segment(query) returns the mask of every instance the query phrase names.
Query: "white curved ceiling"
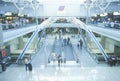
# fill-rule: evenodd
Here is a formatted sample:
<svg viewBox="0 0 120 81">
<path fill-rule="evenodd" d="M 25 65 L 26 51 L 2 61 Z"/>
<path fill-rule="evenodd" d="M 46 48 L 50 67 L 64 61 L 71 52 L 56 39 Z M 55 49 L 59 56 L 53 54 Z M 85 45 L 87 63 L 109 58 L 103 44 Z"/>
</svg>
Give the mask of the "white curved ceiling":
<svg viewBox="0 0 120 81">
<path fill-rule="evenodd" d="M 19 7 L 24 8 L 21 11 L 21 13 L 26 14 L 30 16 L 35 16 L 35 12 L 39 16 L 48 16 L 46 17 L 53 16 L 71 16 L 82 17 L 86 17 L 87 13 L 87 5 L 88 7 L 90 12 L 89 16 L 90 16 L 101 13 L 108 12 L 119 11 L 120 9 L 120 0 L 4 0 L 2 1 L 9 2 L 6 4 L 8 4 L 10 5 L 4 6 L 1 4 L 0 5 L 1 9 L 0 7 L 0 14 L 2 10 L 2 12 L 12 11 L 11 12 L 19 13 L 20 9 Z M 59 7 L 61 6 L 64 6 L 64 9 L 61 11 L 59 11 Z M 11 3 L 11 2 L 15 4 L 10 4 L 9 3 Z M 35 11 L 35 7 L 37 8 L 36 11 Z M 16 10 L 15 8 L 16 6 Z"/>
</svg>

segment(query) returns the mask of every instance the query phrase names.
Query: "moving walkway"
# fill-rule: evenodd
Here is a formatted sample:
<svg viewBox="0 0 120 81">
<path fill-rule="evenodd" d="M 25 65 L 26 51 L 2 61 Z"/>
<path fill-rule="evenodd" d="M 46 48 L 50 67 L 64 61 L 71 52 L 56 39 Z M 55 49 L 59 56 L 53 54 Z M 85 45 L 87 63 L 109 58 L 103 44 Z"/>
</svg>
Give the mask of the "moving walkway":
<svg viewBox="0 0 120 81">
<path fill-rule="evenodd" d="M 73 24 L 74 22 L 75 26 L 76 24 L 79 30 L 79 28 L 85 30 L 87 33 L 88 31 L 88 33 L 91 37 L 92 39 L 98 47 L 102 54 L 102 55 L 107 63 L 111 63 L 112 60 L 110 58 L 106 53 L 99 42 L 96 38 L 92 32 L 88 27 L 87 25 L 86 27 L 86 25 L 75 18 L 73 17 L 69 18 L 66 19 L 69 19 Z M 42 23 L 38 28 L 40 28 L 40 29 L 34 28 L 35 31 L 34 31 L 33 35 L 31 35 L 30 39 L 26 44 L 23 50 L 22 51 L 22 52 L 19 56 L 16 62 L 18 62 L 18 60 L 23 58 L 26 50 L 27 50 L 28 47 L 31 42 L 38 33 L 40 30 L 41 28 L 42 31 L 45 27 L 46 28 L 51 24 L 57 20 L 58 18 L 53 17 L 53 18 L 48 19 L 47 21 Z"/>
<path fill-rule="evenodd" d="M 52 49 L 48 58 L 48 63 L 49 63 L 54 60 L 57 60 L 58 56 L 61 55 L 61 46 L 62 48 L 61 40 L 60 39 L 56 39 L 55 37 L 54 42 L 52 48 Z M 54 55 L 53 56 L 53 54 L 54 54 Z"/>
</svg>

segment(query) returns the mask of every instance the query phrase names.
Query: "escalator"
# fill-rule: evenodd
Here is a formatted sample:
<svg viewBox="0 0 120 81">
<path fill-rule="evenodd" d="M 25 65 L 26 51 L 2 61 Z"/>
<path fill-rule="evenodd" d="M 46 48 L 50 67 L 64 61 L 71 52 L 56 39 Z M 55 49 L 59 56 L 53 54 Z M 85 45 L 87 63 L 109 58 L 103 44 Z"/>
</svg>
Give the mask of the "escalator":
<svg viewBox="0 0 120 81">
<path fill-rule="evenodd" d="M 22 51 L 18 57 L 16 61 L 17 64 L 18 62 L 18 61 L 23 59 L 24 56 L 26 51 L 30 45 L 31 43 L 38 34 L 38 33 L 40 30 L 44 30 L 45 27 L 50 24 L 56 21 L 55 19 L 54 21 L 54 19 L 50 17 L 49 19 L 48 19 L 43 22 L 38 26 L 38 23 L 37 25 L 35 29 L 36 29 L 31 36 L 25 45 Z M 41 39 L 42 38 L 38 39 L 41 40 Z"/>
<path fill-rule="evenodd" d="M 37 28 L 36 31 L 33 32 L 33 33 L 27 42 L 19 56 L 16 61 L 17 64 L 19 60 L 22 60 L 28 47 L 29 47 L 31 43 L 38 33 L 39 31 Z"/>
<path fill-rule="evenodd" d="M 86 25 L 79 20 L 75 18 L 73 18 L 72 22 L 76 24 L 76 22 L 79 26 L 80 25 L 79 31 L 80 33 L 80 29 L 84 29 L 90 36 L 100 51 L 106 62 L 111 65 L 115 65 L 116 63 L 116 61 L 112 58 L 108 56 L 102 46 L 96 38 L 95 36 L 89 28 L 90 27 L 86 27 L 88 26 Z"/>
</svg>

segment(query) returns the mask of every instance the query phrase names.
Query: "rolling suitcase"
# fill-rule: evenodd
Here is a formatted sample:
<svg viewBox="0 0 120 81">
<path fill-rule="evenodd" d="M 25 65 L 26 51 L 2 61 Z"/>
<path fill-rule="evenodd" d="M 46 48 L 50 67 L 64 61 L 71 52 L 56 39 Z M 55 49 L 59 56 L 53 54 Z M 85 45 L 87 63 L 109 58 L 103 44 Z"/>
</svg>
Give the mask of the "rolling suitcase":
<svg viewBox="0 0 120 81">
<path fill-rule="evenodd" d="M 2 65 L 0 63 L 0 74 L 2 71 Z"/>
<path fill-rule="evenodd" d="M 30 71 L 32 71 L 32 66 L 30 62 L 28 65 L 29 72 Z"/>
<path fill-rule="evenodd" d="M 2 63 L 2 71 L 5 71 L 6 69 L 6 64 L 4 63 Z"/>
</svg>

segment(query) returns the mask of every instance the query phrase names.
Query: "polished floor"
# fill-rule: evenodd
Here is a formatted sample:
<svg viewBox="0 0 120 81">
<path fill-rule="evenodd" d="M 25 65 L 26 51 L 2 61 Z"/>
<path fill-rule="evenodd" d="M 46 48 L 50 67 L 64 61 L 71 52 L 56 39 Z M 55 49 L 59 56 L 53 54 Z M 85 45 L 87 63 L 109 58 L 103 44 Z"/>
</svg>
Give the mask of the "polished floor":
<svg viewBox="0 0 120 81">
<path fill-rule="evenodd" d="M 66 61 L 66 63 L 62 63 L 60 67 L 58 67 L 57 60 L 54 64 L 53 62 L 48 63 L 48 59 L 49 55 L 50 54 L 53 47 L 53 45 L 54 41 L 52 37 L 47 37 L 44 42 L 37 54 L 35 54 L 33 60 L 32 58 L 33 71 L 31 72 L 25 70 L 25 65 L 21 65 L 13 64 L 9 66 L 5 72 L 0 73 L 0 81 L 120 81 L 120 67 L 119 65 L 111 67 L 105 63 L 99 63 L 99 64 L 94 61 L 88 53 L 89 52 L 86 52 L 85 48 L 81 49 L 77 49 L 76 45 L 78 40 L 74 38 L 75 39 L 71 39 L 73 45 L 77 53 L 80 60 L 80 63 L 77 63 L 73 60 Z M 67 46 L 66 47 L 67 49 Z"/>
</svg>

